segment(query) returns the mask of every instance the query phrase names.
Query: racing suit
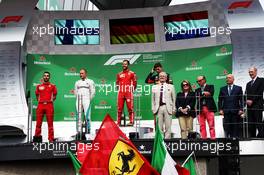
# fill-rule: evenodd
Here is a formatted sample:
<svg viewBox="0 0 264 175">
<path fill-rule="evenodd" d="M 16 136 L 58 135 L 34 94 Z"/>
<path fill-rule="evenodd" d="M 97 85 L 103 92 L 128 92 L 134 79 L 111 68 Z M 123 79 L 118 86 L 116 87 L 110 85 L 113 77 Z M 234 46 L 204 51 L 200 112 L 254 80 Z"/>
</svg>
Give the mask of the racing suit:
<svg viewBox="0 0 264 175">
<path fill-rule="evenodd" d="M 118 89 L 118 111 L 117 124 L 120 125 L 121 123 L 121 118 L 124 106 L 124 102 L 126 101 L 126 103 L 129 115 L 130 123 L 132 124 L 134 123 L 134 119 L 133 100 L 133 93 L 136 88 L 137 84 L 137 80 L 136 75 L 135 73 L 129 70 L 125 70 L 127 71 L 123 71 L 117 74 L 116 81 L 116 85 Z"/>
<path fill-rule="evenodd" d="M 85 80 L 78 80 L 75 84 L 76 105 L 77 115 L 77 132 L 82 133 L 82 124 L 85 120 L 86 124 L 86 129 L 85 127 L 86 133 L 89 133 L 90 131 L 91 111 L 91 107 L 90 105 L 91 101 L 95 95 L 95 86 L 94 81 L 86 78 Z M 82 116 L 82 112 L 84 112 L 84 116 L 85 118 L 83 121 Z"/>
<path fill-rule="evenodd" d="M 41 130 L 43 119 L 44 114 L 46 114 L 46 116 L 48 127 L 48 140 L 52 142 L 54 139 L 54 127 L 53 129 L 54 112 L 53 101 L 56 97 L 57 93 L 57 89 L 55 85 L 50 83 L 51 82 L 47 82 L 39 85 L 37 85 L 35 93 L 37 97 L 38 103 L 38 105 L 36 111 L 36 122 L 35 137 L 41 137 Z"/>
</svg>

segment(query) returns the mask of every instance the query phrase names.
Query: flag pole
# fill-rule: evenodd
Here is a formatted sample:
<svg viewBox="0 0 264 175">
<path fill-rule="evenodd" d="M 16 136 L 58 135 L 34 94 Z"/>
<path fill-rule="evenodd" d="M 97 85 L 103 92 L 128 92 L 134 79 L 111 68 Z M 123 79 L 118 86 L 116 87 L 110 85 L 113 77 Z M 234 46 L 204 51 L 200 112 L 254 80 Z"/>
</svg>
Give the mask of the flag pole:
<svg viewBox="0 0 264 175">
<path fill-rule="evenodd" d="M 187 158 L 182 165 L 183 168 L 184 166 L 194 153 L 194 151 L 191 152 L 191 153 Z"/>
<path fill-rule="evenodd" d="M 201 174 L 198 164 L 195 154 L 194 153 L 194 158 L 196 169 L 198 170 L 198 174 L 201 175 Z M 196 172 L 197 172 L 197 171 L 196 170 Z"/>
</svg>

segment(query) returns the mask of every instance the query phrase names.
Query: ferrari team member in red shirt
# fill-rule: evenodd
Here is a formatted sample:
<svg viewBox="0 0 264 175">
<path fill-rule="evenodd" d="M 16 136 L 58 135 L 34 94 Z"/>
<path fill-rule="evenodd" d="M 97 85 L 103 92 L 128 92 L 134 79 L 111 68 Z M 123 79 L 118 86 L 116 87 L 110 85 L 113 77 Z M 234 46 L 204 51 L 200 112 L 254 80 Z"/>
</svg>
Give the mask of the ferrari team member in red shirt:
<svg viewBox="0 0 264 175">
<path fill-rule="evenodd" d="M 129 61 L 127 60 L 123 60 L 122 67 L 123 69 L 124 70 L 117 74 L 116 81 L 116 85 L 118 89 L 118 112 L 117 123 L 120 127 L 121 122 L 121 118 L 124 106 L 124 102 L 126 102 L 127 107 L 129 114 L 130 122 L 126 125 L 129 126 L 133 126 L 134 124 L 134 119 L 133 100 L 133 93 L 136 88 L 137 84 L 137 80 L 136 75 L 134 72 L 130 71 L 128 67 L 129 65 Z"/>
<path fill-rule="evenodd" d="M 44 114 L 46 114 L 46 116 L 48 127 L 48 140 L 51 142 L 55 141 L 54 140 L 54 131 L 53 126 L 54 112 L 53 101 L 55 101 L 57 93 L 57 89 L 55 85 L 49 82 L 50 78 L 50 73 L 48 72 L 44 72 L 43 75 L 43 83 L 39 85 L 37 85 L 35 93 L 38 101 L 38 105 L 36 111 L 36 124 L 35 135 L 33 139 L 33 142 L 42 142 L 41 129 Z"/>
</svg>

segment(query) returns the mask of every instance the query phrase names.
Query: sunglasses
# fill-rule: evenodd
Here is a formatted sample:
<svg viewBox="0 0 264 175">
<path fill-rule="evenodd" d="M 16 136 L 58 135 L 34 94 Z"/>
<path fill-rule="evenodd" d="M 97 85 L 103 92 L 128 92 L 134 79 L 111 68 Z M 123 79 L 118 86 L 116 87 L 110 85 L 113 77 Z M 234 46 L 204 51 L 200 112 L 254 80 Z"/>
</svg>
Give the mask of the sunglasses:
<svg viewBox="0 0 264 175">
<path fill-rule="evenodd" d="M 197 80 L 197 83 L 202 81 L 203 79 L 199 80 Z"/>
<path fill-rule="evenodd" d="M 187 84 L 182 84 L 182 86 L 190 86 Z"/>
</svg>

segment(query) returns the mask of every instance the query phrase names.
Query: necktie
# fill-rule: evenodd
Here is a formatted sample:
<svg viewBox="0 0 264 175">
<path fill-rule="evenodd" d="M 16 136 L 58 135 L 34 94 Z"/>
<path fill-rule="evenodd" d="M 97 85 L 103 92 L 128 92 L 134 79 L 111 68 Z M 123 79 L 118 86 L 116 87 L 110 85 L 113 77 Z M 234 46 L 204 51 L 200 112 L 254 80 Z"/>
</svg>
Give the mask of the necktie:
<svg viewBox="0 0 264 175">
<path fill-rule="evenodd" d="M 163 84 L 161 85 L 160 94 L 160 104 L 161 106 L 164 102 L 163 101 Z"/>
<path fill-rule="evenodd" d="M 228 85 L 228 94 L 230 97 L 231 93 L 231 85 Z"/>
<path fill-rule="evenodd" d="M 253 86 L 254 82 L 254 80 L 251 80 L 251 86 Z"/>
<path fill-rule="evenodd" d="M 201 89 L 201 93 L 203 94 L 205 87 L 206 86 L 202 86 Z"/>
</svg>

